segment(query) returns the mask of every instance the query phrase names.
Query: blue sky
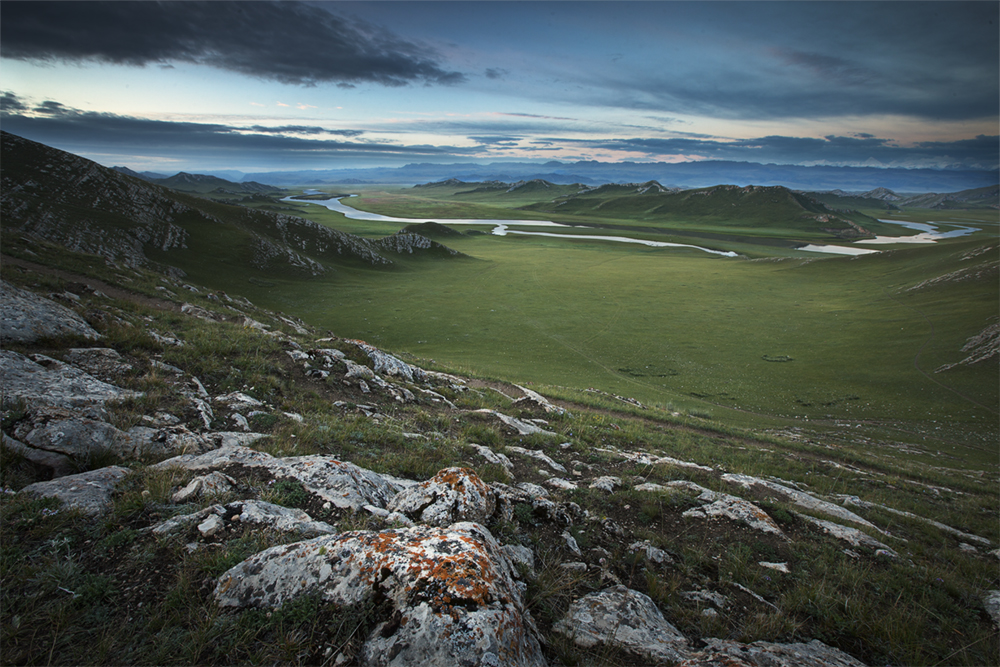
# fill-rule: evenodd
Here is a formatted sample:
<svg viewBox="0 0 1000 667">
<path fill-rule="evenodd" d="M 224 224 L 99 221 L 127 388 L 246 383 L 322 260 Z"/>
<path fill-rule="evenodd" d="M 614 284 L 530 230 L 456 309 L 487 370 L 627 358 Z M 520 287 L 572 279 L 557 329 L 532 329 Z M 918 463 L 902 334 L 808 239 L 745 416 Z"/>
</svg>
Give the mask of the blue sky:
<svg viewBox="0 0 1000 667">
<path fill-rule="evenodd" d="M 995 169 L 1000 161 L 1000 2 L 693 2 L 365 2 L 357 3 L 21 2 L 0 2 L 0 128 L 112 165 L 160 171 L 319 169 L 400 165 L 414 162 L 575 161 L 637 161 L 739 160 L 768 163 Z"/>
</svg>

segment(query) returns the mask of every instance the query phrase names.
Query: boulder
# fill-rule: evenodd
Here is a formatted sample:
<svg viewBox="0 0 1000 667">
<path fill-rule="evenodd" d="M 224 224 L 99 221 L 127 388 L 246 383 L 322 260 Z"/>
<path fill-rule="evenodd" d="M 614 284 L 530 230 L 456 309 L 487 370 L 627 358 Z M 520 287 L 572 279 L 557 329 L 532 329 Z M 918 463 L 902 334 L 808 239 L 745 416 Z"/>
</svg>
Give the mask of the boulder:
<svg viewBox="0 0 1000 667">
<path fill-rule="evenodd" d="M 422 369 L 410 365 L 395 357 L 361 341 L 351 341 L 372 360 L 374 367 L 374 372 L 378 374 L 402 379 L 408 382 L 425 382 L 428 378 Z"/>
<path fill-rule="evenodd" d="M 387 507 L 390 512 L 396 511 L 415 521 L 438 526 L 447 526 L 460 521 L 486 523 L 496 510 L 496 495 L 471 469 L 454 467 L 442 470 L 429 480 L 405 489 L 392 498 Z"/>
<path fill-rule="evenodd" d="M 198 455 L 182 455 L 156 464 L 153 469 L 178 468 L 199 472 L 225 469 L 230 474 L 235 474 L 231 468 L 262 469 L 275 478 L 287 478 L 299 481 L 307 491 L 339 508 L 359 510 L 368 505 L 383 508 L 405 485 L 400 481 L 332 458 L 319 455 L 279 458 L 230 442 L 225 442 L 217 449 Z M 241 436 L 254 434 L 234 434 Z"/>
<path fill-rule="evenodd" d="M 161 536 L 171 534 L 196 523 L 204 537 L 210 537 L 222 530 L 235 525 L 253 525 L 285 532 L 293 532 L 307 538 L 336 533 L 336 528 L 324 522 L 316 521 L 304 511 L 285 507 L 262 501 L 250 499 L 232 502 L 225 505 L 214 505 L 195 513 L 173 517 L 154 526 L 151 531 L 153 535 Z"/>
<path fill-rule="evenodd" d="M 784 537 L 784 533 L 773 519 L 765 512 L 749 501 L 727 494 L 714 494 L 718 498 L 709 504 L 683 512 L 682 516 L 688 518 L 698 517 L 705 518 L 723 518 L 745 524 L 755 530 Z"/>
<path fill-rule="evenodd" d="M 795 512 L 796 516 L 817 526 L 826 533 L 837 539 L 843 540 L 856 547 L 864 546 L 893 557 L 897 555 L 891 548 L 857 529 Z"/>
<path fill-rule="evenodd" d="M 553 626 L 553 630 L 572 639 L 575 644 L 585 648 L 601 645 L 613 646 L 648 661 L 659 662 L 676 662 L 684 659 L 688 641 L 673 625 L 666 621 L 654 602 L 648 596 L 621 585 L 590 594 L 573 602 L 565 616 Z"/>
<path fill-rule="evenodd" d="M 828 646 L 817 640 L 805 643 L 780 644 L 761 641 L 748 644 L 727 640 L 708 638 L 706 648 L 691 654 L 675 667 L 716 667 L 723 664 L 729 667 L 865 667 L 865 665 L 842 651 Z"/>
<path fill-rule="evenodd" d="M 322 600 L 344 606 L 384 597 L 396 612 L 375 628 L 361 649 L 362 665 L 545 665 L 533 624 L 514 578 L 513 567 L 498 543 L 483 526 L 473 523 L 457 523 L 447 528 L 424 526 L 378 532 L 356 531 L 273 547 L 253 556 L 220 576 L 214 594 L 219 605 L 237 607 L 252 606 L 274 608 L 301 595 L 318 595 Z"/>
<path fill-rule="evenodd" d="M 21 492 L 43 497 L 54 497 L 59 499 L 69 508 L 78 509 L 85 514 L 96 516 L 106 511 L 111 502 L 111 497 L 116 485 L 129 473 L 128 469 L 116 466 L 66 476 L 45 482 L 39 482 L 26 486 Z"/>
<path fill-rule="evenodd" d="M 19 288 L 0 279 L 0 343 L 31 343 L 43 338 L 55 338 L 65 336 L 77 336 L 95 340 L 101 335 L 72 310 L 49 299 Z"/>
<path fill-rule="evenodd" d="M 541 450 L 530 450 L 517 446 L 506 446 L 508 451 L 516 453 L 535 459 L 544 463 L 557 472 L 565 474 L 569 471 L 561 464 L 555 461 Z"/>
<path fill-rule="evenodd" d="M 737 484 L 745 488 L 756 488 L 770 492 L 781 498 L 806 509 L 818 512 L 877 530 L 884 534 L 888 533 L 854 513 L 838 505 L 821 499 L 811 494 L 774 481 L 765 480 L 746 475 L 733 473 L 722 474 L 721 479 L 730 483 Z"/>
<path fill-rule="evenodd" d="M 75 367 L 39 354 L 34 355 L 30 358 L 9 350 L 0 350 L 0 374 L 3 378 L 3 404 L 8 405 L 20 400 L 35 406 L 42 405 L 69 408 L 101 407 L 105 402 L 140 396 L 137 392 L 126 390 L 99 380 Z"/>
<path fill-rule="evenodd" d="M 2 437 L 2 443 L 5 449 L 21 456 L 33 463 L 51 469 L 54 477 L 60 477 L 71 473 L 76 467 L 73 461 L 67 456 L 30 447 L 4 433 Z"/>
</svg>

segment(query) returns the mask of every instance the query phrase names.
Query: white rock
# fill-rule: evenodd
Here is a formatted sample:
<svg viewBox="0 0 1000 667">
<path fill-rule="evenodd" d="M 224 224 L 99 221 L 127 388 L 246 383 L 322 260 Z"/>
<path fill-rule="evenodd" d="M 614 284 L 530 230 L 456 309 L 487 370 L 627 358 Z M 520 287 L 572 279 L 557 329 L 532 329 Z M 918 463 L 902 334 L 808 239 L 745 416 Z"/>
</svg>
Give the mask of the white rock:
<svg viewBox="0 0 1000 667">
<path fill-rule="evenodd" d="M 47 337 L 51 338 L 72 335 L 96 340 L 101 336 L 84 319 L 68 308 L 32 292 L 18 288 L 7 282 L 0 279 L 0 341 L 28 343 Z"/>
<path fill-rule="evenodd" d="M 594 480 L 590 483 L 590 487 L 593 488 L 599 489 L 608 493 L 613 493 L 616 486 L 621 486 L 622 482 L 619 477 L 611 476 L 603 476 Z"/>
<path fill-rule="evenodd" d="M 637 655 L 647 660 L 676 662 L 683 659 L 688 643 L 681 633 L 665 619 L 653 601 L 648 596 L 619 585 L 586 596 L 572 603 L 566 615 L 552 627 L 554 631 L 572 639 L 575 644 L 585 648 L 590 648 L 600 644 L 613 646 Z"/>
<path fill-rule="evenodd" d="M 566 474 L 568 470 L 562 465 L 552 459 L 541 450 L 530 450 L 517 446 L 507 446 L 506 450 L 541 461 L 549 466 L 555 471 Z"/>
<path fill-rule="evenodd" d="M 578 556 L 582 556 L 582 552 L 578 545 L 578 544 L 574 537 L 568 532 L 564 531 L 561 535 L 561 537 L 564 541 L 568 549 L 574 554 Z"/>
<path fill-rule="evenodd" d="M 455 467 L 441 470 L 431 479 L 403 490 L 393 497 L 386 508 L 392 512 L 399 512 L 412 520 L 438 526 L 447 526 L 460 521 L 471 521 L 484 524 L 496 511 L 496 495 L 471 469 Z"/>
<path fill-rule="evenodd" d="M 766 568 L 775 570 L 784 573 L 791 573 L 787 563 L 783 562 L 768 562 L 762 561 L 757 564 Z"/>
<path fill-rule="evenodd" d="M 856 547 L 865 546 L 874 550 L 884 550 L 887 555 L 897 556 L 891 548 L 857 529 L 816 518 L 796 512 L 795 514 L 801 518 L 820 527 L 826 533 L 836 538 L 847 542 Z"/>
<path fill-rule="evenodd" d="M 545 480 L 545 484 L 561 490 L 573 490 L 578 488 L 577 484 L 568 480 L 561 478 L 553 477 Z"/>
<path fill-rule="evenodd" d="M 224 523 L 221 517 L 215 514 L 210 514 L 205 520 L 198 525 L 198 529 L 204 538 L 211 537 L 215 535 L 224 528 Z"/>
<path fill-rule="evenodd" d="M 1000 590 L 990 590 L 985 593 L 984 598 L 984 607 L 990 617 L 993 621 L 995 626 L 1000 630 Z"/>
</svg>

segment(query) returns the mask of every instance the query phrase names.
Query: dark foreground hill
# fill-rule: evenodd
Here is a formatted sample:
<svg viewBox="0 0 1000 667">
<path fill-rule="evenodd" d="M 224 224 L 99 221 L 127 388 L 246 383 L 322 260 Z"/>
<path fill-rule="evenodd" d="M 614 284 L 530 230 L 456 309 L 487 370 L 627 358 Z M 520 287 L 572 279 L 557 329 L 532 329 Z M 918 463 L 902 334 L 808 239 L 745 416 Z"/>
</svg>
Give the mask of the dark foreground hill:
<svg viewBox="0 0 1000 667">
<path fill-rule="evenodd" d="M 97 255 L 124 266 L 168 268 L 175 276 L 193 272 L 203 276 L 213 271 L 257 272 L 265 276 L 317 276 L 339 266 L 391 267 L 393 260 L 374 242 L 296 217 L 214 202 L 109 169 L 88 160 L 2 132 L 2 192 L 0 196 L 4 229 Z M 203 184 L 203 178 L 178 176 L 174 180 Z M 391 250 L 398 253 L 398 242 Z"/>
</svg>

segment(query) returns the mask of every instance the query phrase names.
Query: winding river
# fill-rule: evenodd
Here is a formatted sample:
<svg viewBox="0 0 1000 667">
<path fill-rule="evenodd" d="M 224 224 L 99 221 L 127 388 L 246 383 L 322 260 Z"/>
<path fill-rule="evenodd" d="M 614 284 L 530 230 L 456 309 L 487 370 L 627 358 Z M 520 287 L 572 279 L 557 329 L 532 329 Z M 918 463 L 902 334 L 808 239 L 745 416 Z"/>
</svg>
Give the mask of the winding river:
<svg viewBox="0 0 1000 667">
<path fill-rule="evenodd" d="M 980 229 L 952 223 L 936 222 L 932 224 L 883 219 L 879 219 L 879 222 L 897 225 L 920 232 L 914 235 L 904 236 L 877 236 L 873 239 L 864 239 L 854 242 L 851 246 L 829 245 L 809 245 L 798 248 L 800 250 L 832 254 L 855 255 L 871 254 L 879 251 L 873 249 L 858 247 L 859 244 L 872 245 L 905 243 L 916 244 L 936 243 L 940 239 L 961 237 L 976 232 Z M 955 228 L 950 231 L 942 232 L 936 225 L 947 225 Z"/>
<path fill-rule="evenodd" d="M 695 245 L 663 242 L 619 236 L 584 235 L 520 230 L 510 228 L 519 226 L 526 227 L 543 227 L 570 228 L 574 226 L 543 220 L 474 219 L 428 218 L 403 218 L 387 216 L 358 210 L 345 204 L 338 198 L 323 200 L 303 200 L 292 196 L 281 200 L 321 205 L 331 210 L 341 213 L 350 219 L 357 220 L 402 223 L 415 223 L 434 222 L 447 225 L 493 225 L 492 234 L 498 236 L 513 234 L 558 238 L 569 240 L 594 240 L 638 244 L 650 247 L 673 247 L 690 248 L 725 257 L 738 257 L 737 253 L 710 249 Z M 321 194 L 323 193 L 306 191 L 306 194 Z"/>
</svg>

